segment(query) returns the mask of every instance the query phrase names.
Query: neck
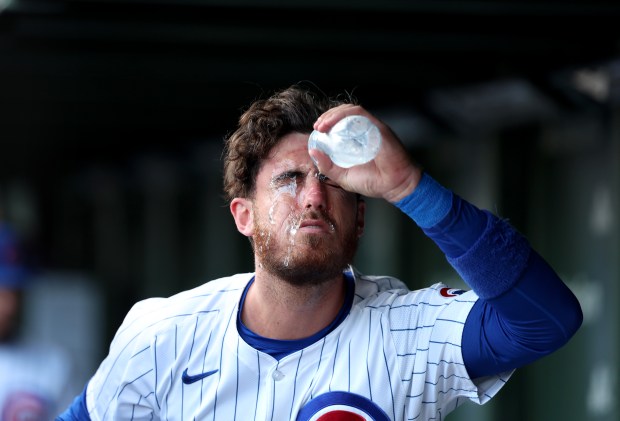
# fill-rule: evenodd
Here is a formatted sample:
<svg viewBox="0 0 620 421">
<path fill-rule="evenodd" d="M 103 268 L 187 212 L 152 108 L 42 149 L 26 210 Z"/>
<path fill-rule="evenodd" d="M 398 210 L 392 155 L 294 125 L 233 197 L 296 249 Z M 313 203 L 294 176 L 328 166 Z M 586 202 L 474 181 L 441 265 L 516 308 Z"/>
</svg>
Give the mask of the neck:
<svg viewBox="0 0 620 421">
<path fill-rule="evenodd" d="M 331 279 L 327 279 L 318 284 L 302 286 L 294 285 L 262 270 L 257 269 L 254 282 L 250 287 L 247 294 L 241 316 L 243 323 L 256 334 L 273 339 L 288 340 L 302 339 L 310 336 L 324 328 L 335 319 L 343 304 L 346 291 L 345 280 L 343 274 Z"/>
</svg>

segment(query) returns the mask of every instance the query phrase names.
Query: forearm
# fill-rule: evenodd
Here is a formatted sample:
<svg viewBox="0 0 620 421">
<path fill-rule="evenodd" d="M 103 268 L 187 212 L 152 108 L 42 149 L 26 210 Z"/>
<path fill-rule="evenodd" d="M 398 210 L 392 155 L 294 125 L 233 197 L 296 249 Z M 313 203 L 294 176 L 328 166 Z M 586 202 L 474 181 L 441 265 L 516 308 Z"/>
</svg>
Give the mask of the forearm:
<svg viewBox="0 0 620 421">
<path fill-rule="evenodd" d="M 525 239 L 506 222 L 487 212 L 481 210 L 441 186 L 426 173 L 418 187 L 410 196 L 395 204 L 404 212 L 411 217 L 445 254 L 449 262 L 461 276 L 466 283 L 482 298 L 495 297 L 507 291 L 516 281 L 525 268 L 531 248 Z"/>
</svg>

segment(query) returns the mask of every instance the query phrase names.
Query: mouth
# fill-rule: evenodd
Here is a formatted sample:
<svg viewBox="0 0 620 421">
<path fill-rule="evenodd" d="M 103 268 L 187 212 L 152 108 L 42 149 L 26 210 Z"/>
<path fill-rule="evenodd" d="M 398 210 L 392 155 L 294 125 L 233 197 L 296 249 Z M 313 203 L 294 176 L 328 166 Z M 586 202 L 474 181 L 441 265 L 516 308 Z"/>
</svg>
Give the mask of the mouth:
<svg viewBox="0 0 620 421">
<path fill-rule="evenodd" d="M 318 219 L 306 219 L 301 222 L 299 226 L 299 230 L 306 232 L 322 232 L 327 233 L 331 231 L 331 225 L 326 222 L 326 221 Z"/>
</svg>

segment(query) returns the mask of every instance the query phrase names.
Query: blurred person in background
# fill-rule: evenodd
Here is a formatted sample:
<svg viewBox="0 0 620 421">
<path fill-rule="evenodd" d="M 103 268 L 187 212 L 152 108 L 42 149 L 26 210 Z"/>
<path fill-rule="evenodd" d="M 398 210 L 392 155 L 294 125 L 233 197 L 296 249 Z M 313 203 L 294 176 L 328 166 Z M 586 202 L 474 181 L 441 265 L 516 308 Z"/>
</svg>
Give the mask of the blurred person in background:
<svg viewBox="0 0 620 421">
<path fill-rule="evenodd" d="M 23 323 L 25 296 L 32 279 L 32 272 L 25 262 L 24 250 L 15 231 L 6 223 L 0 219 L 0 421 L 46 421 L 52 419 L 55 413 L 66 404 L 70 371 L 70 363 L 67 355 L 58 348 L 26 340 L 23 330 Z"/>
</svg>

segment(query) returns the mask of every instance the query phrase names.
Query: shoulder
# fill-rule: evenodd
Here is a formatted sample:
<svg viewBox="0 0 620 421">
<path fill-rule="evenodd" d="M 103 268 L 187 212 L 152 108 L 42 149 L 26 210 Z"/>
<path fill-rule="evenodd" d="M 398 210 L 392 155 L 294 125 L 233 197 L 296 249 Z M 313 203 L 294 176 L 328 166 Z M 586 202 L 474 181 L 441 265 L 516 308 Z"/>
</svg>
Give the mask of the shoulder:
<svg viewBox="0 0 620 421">
<path fill-rule="evenodd" d="M 463 303 L 467 307 L 474 303 L 478 298 L 473 291 L 466 291 L 456 288 L 452 288 L 443 283 L 435 283 L 425 288 L 411 290 L 399 279 L 389 276 L 365 275 L 356 270 L 351 269 L 355 280 L 355 303 L 371 307 L 391 307 L 409 305 L 421 305 L 431 307 L 445 307 L 454 304 Z"/>
<path fill-rule="evenodd" d="M 388 276 L 367 275 L 363 274 L 356 269 L 351 267 L 350 271 L 346 273 L 353 276 L 355 283 L 355 289 L 356 301 L 364 300 L 382 293 L 386 293 L 400 295 L 410 292 L 406 285 L 400 280 L 394 277 Z"/>
</svg>

